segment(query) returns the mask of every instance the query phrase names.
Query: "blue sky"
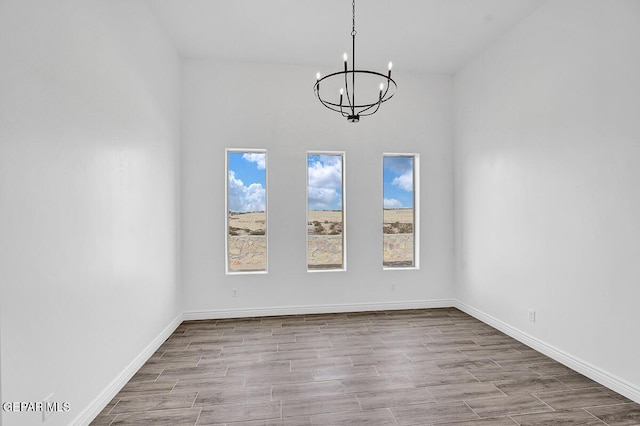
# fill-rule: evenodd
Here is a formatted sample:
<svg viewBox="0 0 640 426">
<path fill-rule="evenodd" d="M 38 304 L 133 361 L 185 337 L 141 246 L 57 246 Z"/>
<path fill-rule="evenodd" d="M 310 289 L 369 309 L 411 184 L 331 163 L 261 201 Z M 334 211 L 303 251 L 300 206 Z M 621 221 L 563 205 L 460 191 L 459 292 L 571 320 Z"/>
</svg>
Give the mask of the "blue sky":
<svg viewBox="0 0 640 426">
<path fill-rule="evenodd" d="M 409 208 L 413 207 L 413 157 L 389 156 L 383 157 L 383 195 L 385 208 Z"/>
<path fill-rule="evenodd" d="M 343 159 L 341 155 L 322 155 L 308 154 L 308 210 L 342 210 L 342 171 Z"/>
<path fill-rule="evenodd" d="M 229 211 L 240 212 L 265 211 L 266 201 L 266 154 L 263 152 L 228 152 L 228 207 Z"/>
</svg>

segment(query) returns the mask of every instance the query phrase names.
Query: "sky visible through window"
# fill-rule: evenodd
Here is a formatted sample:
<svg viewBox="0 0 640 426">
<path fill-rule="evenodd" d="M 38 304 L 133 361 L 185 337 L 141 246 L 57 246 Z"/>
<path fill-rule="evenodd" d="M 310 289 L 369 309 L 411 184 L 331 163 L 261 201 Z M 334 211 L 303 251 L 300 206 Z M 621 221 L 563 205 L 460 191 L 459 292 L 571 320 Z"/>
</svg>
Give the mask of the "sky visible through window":
<svg viewBox="0 0 640 426">
<path fill-rule="evenodd" d="M 395 208 L 413 208 L 413 175 L 413 157 L 391 156 L 385 156 L 383 159 L 383 168 L 384 166 L 383 179 L 384 208 L 388 209 Z"/>
<path fill-rule="evenodd" d="M 308 154 L 308 210 L 342 210 L 342 155 L 320 155 Z"/>
<path fill-rule="evenodd" d="M 238 152 L 229 152 L 228 157 L 228 172 L 229 198 L 228 203 L 229 211 L 236 212 L 250 212 L 265 211 L 266 187 L 266 153 Z"/>
</svg>

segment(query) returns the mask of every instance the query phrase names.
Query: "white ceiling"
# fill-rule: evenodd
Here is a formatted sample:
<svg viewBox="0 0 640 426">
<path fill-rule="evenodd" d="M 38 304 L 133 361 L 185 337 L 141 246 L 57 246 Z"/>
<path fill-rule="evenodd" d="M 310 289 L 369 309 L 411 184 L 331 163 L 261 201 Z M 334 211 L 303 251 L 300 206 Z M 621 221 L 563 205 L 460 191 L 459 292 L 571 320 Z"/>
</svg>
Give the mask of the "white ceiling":
<svg viewBox="0 0 640 426">
<path fill-rule="evenodd" d="M 331 70 L 340 66 L 343 52 L 351 52 L 351 0 L 144 0 L 183 57 L 192 58 L 215 58 L 239 61 L 296 64 Z M 506 32 L 537 9 L 545 0 L 359 0 L 356 4 L 356 68 L 372 68 L 384 71 L 389 60 L 394 61 L 394 69 L 401 70 L 453 73 Z"/>
</svg>

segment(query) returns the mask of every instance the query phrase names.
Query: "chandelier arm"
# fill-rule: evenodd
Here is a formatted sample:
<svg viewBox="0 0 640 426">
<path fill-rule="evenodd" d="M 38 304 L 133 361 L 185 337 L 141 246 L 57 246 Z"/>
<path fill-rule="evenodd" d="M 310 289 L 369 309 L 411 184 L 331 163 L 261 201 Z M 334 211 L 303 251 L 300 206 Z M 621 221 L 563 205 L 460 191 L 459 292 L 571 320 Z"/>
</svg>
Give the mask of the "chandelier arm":
<svg viewBox="0 0 640 426">
<path fill-rule="evenodd" d="M 378 110 L 382 102 L 379 102 L 363 110 L 358 114 L 361 116 L 367 116 L 375 114 Z M 375 106 L 376 107 L 375 110 L 372 111 L 367 113 L 366 111 L 368 111 Z"/>
<path fill-rule="evenodd" d="M 322 99 L 319 92 L 319 89 L 315 89 L 316 95 L 321 104 L 327 108 L 335 112 L 338 112 L 344 115 L 341 110 L 336 108 L 339 105 L 330 103 Z"/>
<path fill-rule="evenodd" d="M 348 79 L 348 72 L 345 68 L 344 75 L 345 90 L 349 108 L 353 109 L 352 110 L 352 112 L 355 105 L 351 100 L 349 88 Z"/>
<path fill-rule="evenodd" d="M 358 113 L 360 115 L 370 115 L 376 112 L 379 108 L 381 103 L 382 103 L 382 99 L 381 98 L 378 102 L 369 105 Z M 376 110 L 368 114 L 364 114 L 368 111 L 376 106 Z"/>
</svg>

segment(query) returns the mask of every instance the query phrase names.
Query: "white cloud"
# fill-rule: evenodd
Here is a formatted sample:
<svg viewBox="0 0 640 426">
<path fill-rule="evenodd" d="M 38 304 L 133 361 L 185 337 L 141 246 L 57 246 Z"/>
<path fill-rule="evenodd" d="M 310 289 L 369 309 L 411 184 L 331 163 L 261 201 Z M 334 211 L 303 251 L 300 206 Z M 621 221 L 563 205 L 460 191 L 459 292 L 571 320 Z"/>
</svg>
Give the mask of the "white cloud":
<svg viewBox="0 0 640 426">
<path fill-rule="evenodd" d="M 242 157 L 243 159 L 247 161 L 256 163 L 257 168 L 260 170 L 264 170 L 266 167 L 266 155 L 263 153 L 244 153 Z"/>
<path fill-rule="evenodd" d="M 330 156 L 330 160 L 324 161 L 322 156 L 320 160 L 310 165 L 308 170 L 309 176 L 309 186 L 324 188 L 335 188 L 333 189 L 341 188 L 342 184 L 342 161 L 336 161 Z"/>
<path fill-rule="evenodd" d="M 264 187 L 258 183 L 253 183 L 248 186 L 245 186 L 242 180 L 235 177 L 235 173 L 233 170 L 229 170 L 229 203 L 228 207 L 230 211 L 239 212 L 261 211 L 265 211 L 265 200 L 266 192 Z"/>
<path fill-rule="evenodd" d="M 396 199 L 390 199 L 384 198 L 384 208 L 388 209 L 397 208 L 402 208 L 403 206 L 402 202 Z"/>
<path fill-rule="evenodd" d="M 319 159 L 308 167 L 309 181 L 308 189 L 309 207 L 312 210 L 325 209 L 337 209 L 341 208 L 342 170 L 342 158 L 339 156 L 320 156 Z"/>
<path fill-rule="evenodd" d="M 413 174 L 412 170 L 407 172 L 394 178 L 391 183 L 395 186 L 406 191 L 413 191 Z"/>
<path fill-rule="evenodd" d="M 308 191 L 309 205 L 310 210 L 335 209 L 340 209 L 340 194 L 335 189 L 327 188 L 309 187 Z"/>
</svg>

